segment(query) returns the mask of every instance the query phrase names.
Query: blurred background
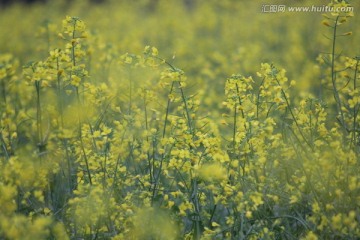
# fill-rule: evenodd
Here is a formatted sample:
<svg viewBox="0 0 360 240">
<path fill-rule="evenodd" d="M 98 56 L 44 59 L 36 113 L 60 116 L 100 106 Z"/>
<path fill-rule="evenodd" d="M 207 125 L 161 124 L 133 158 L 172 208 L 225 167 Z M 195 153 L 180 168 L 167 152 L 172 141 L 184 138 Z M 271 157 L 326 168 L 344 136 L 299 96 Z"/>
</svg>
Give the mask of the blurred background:
<svg viewBox="0 0 360 240">
<path fill-rule="evenodd" d="M 161 57 L 170 60 L 176 66 L 184 70 L 196 89 L 201 88 L 210 94 L 223 94 L 224 80 L 234 73 L 255 76 L 262 62 L 274 63 L 276 66 L 285 68 L 290 79 L 297 79 L 299 89 L 316 89 L 323 76 L 317 60 L 319 54 L 328 54 L 331 50 L 332 29 L 320 23 L 324 20 L 323 12 L 281 12 L 267 13 L 261 12 L 265 5 L 306 6 L 324 6 L 330 1 L 318 0 L 307 1 L 303 0 L 290 1 L 286 0 L 246 1 L 224 0 L 141 0 L 135 1 L 125 0 L 119 1 L 111 0 L 1 0 L 0 21 L 0 53 L 12 53 L 23 64 L 29 61 L 37 61 L 47 56 L 49 51 L 62 46 L 57 35 L 61 30 L 61 21 L 67 15 L 80 17 L 86 24 L 90 35 L 88 40 L 93 52 L 91 63 L 91 69 L 104 69 L 104 61 L 110 61 L 123 53 L 141 53 L 145 45 L 157 46 Z M 360 54 L 360 37 L 358 32 L 360 21 L 358 14 L 360 7 L 360 1 L 348 1 L 354 5 L 354 16 L 340 27 L 337 33 L 342 34 L 352 31 L 352 35 L 338 37 L 336 52 L 346 56 L 353 57 Z M 116 69 L 116 64 L 113 64 L 107 68 Z M 212 99 L 208 99 L 208 104 L 212 105 Z"/>
</svg>

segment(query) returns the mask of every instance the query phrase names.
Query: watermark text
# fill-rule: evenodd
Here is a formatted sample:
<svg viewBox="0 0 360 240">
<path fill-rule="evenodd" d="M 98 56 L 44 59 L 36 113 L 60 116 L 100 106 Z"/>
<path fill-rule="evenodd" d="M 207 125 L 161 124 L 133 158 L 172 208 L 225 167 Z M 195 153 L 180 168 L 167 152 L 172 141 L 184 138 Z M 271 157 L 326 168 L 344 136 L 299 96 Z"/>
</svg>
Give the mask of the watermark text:
<svg viewBox="0 0 360 240">
<path fill-rule="evenodd" d="M 293 12 L 309 12 L 326 13 L 331 12 L 335 13 L 348 12 L 352 12 L 354 11 L 354 7 L 350 6 L 345 6 L 337 7 L 325 5 L 315 6 L 317 5 L 307 6 L 291 6 L 272 4 L 263 4 L 261 7 L 261 12 L 264 13 L 272 13 Z"/>
</svg>

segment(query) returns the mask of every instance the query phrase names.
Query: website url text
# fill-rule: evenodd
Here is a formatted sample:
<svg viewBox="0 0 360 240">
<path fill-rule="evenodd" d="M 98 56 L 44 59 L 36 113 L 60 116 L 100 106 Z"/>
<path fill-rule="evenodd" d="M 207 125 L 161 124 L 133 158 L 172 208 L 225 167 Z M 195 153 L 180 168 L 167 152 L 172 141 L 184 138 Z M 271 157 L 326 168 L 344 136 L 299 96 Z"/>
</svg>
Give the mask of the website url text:
<svg viewBox="0 0 360 240">
<path fill-rule="evenodd" d="M 291 6 L 281 5 L 267 4 L 263 4 L 261 8 L 261 12 L 264 13 L 271 13 L 292 12 L 320 12 L 318 13 L 325 12 L 332 12 L 336 13 L 347 12 L 352 12 L 354 11 L 354 7 L 348 6 L 340 7 L 326 6 L 328 5 L 316 6 L 315 5 L 309 6 Z"/>
</svg>

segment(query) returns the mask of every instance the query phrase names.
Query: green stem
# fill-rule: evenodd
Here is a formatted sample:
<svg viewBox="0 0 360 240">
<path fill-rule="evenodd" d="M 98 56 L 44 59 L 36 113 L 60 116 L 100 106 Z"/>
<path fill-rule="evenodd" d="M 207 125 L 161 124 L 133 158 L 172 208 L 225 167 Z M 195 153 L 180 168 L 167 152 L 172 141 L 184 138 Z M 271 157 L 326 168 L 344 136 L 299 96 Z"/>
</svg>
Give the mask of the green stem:
<svg viewBox="0 0 360 240">
<path fill-rule="evenodd" d="M 187 103 L 183 89 L 181 83 L 181 76 L 179 76 L 179 80 L 178 80 L 180 92 L 181 92 L 181 97 L 185 108 L 187 121 L 188 122 L 188 126 L 191 133 L 193 133 L 192 128 L 191 120 L 190 117 L 188 109 Z M 174 71 L 178 71 L 178 69 L 176 68 L 171 64 L 164 59 L 163 59 L 159 57 L 153 57 L 160 60 L 166 64 Z M 174 85 L 174 82 L 173 83 Z"/>
<path fill-rule="evenodd" d="M 84 159 L 86 167 L 86 169 L 90 185 L 92 185 L 92 179 L 90 171 L 88 158 L 86 153 L 84 145 L 82 136 L 81 131 L 80 129 L 80 144 L 81 150 L 83 154 Z"/>
<path fill-rule="evenodd" d="M 148 117 L 147 108 L 146 97 L 146 93 L 145 91 L 144 100 L 144 107 L 145 129 L 147 133 L 146 140 L 149 145 L 149 141 L 148 130 L 149 130 L 148 123 Z M 148 161 L 149 173 L 150 183 L 153 183 L 153 168 L 151 166 L 150 157 L 150 153 L 148 149 L 147 152 L 147 157 Z"/>
<path fill-rule="evenodd" d="M 2 79 L 1 82 L 1 87 L 2 93 L 3 103 L 5 107 L 7 102 L 6 99 L 6 87 L 5 80 L 7 79 Z"/>
<path fill-rule="evenodd" d="M 287 108 L 288 108 L 290 113 L 301 136 L 304 142 L 309 146 L 312 151 L 314 151 L 314 149 L 313 147 L 308 141 L 304 135 L 296 118 L 292 110 L 292 108 L 288 99 L 285 92 L 281 86 L 280 83 L 276 77 L 275 79 L 279 87 L 280 86 L 281 88 L 281 92 L 286 102 Z"/>
<path fill-rule="evenodd" d="M 7 161 L 10 157 L 10 153 L 9 153 L 7 148 L 6 143 L 3 137 L 2 132 L 0 132 L 0 138 L 2 147 L 4 152 L 6 156 Z"/>
<path fill-rule="evenodd" d="M 336 85 L 336 80 L 335 61 L 335 54 L 336 40 L 337 26 L 339 18 L 339 16 L 337 16 L 335 21 L 333 35 L 332 50 L 331 57 L 332 55 L 331 64 L 331 78 L 333 90 L 334 98 L 337 105 L 337 109 L 340 114 L 341 119 L 340 122 L 344 130 L 345 133 L 346 131 L 346 125 L 344 117 L 344 113 L 343 113 L 341 101 L 340 97 L 339 92 Z"/>
<path fill-rule="evenodd" d="M 260 99 L 260 94 L 261 88 L 265 80 L 265 76 L 262 80 L 261 84 L 260 82 L 259 90 L 257 96 L 257 100 L 256 105 L 257 109 L 256 113 L 257 119 L 259 119 L 259 115 Z"/>
<path fill-rule="evenodd" d="M 37 97 L 36 101 L 37 109 L 37 126 L 38 138 L 38 142 L 39 146 L 41 145 L 43 140 L 42 125 L 42 112 L 41 107 L 40 92 L 41 80 L 39 81 L 35 81 L 35 85 Z"/>
<path fill-rule="evenodd" d="M 200 215 L 200 206 L 198 192 L 198 185 L 197 180 L 196 178 L 192 178 L 192 187 L 191 200 L 193 204 L 194 208 L 194 213 L 192 221 L 193 221 L 194 229 L 194 234 L 193 239 L 199 240 L 200 238 L 201 240 L 202 230 L 202 221 Z"/>
<path fill-rule="evenodd" d="M 353 124 L 352 139 L 352 143 L 354 147 L 355 152 L 357 155 L 358 151 L 356 150 L 357 142 L 357 128 L 356 130 L 357 124 L 357 115 L 358 113 L 357 108 L 358 104 L 355 104 L 353 110 Z M 354 75 L 353 87 L 354 93 L 357 88 L 356 79 L 357 81 L 357 73 L 359 65 L 359 61 L 360 59 L 357 59 Z"/>
<path fill-rule="evenodd" d="M 178 81 L 181 94 L 181 96 L 185 109 L 187 121 L 188 126 L 191 134 L 194 134 L 192 127 L 192 125 L 190 116 L 188 107 L 184 92 L 182 88 L 181 81 L 181 77 L 179 77 L 179 81 Z"/>
<path fill-rule="evenodd" d="M 58 73 L 57 76 L 57 91 L 58 105 L 60 117 L 60 120 L 61 128 L 64 128 L 63 109 L 63 98 L 61 82 L 61 76 L 59 72 L 60 71 L 60 67 L 59 58 L 57 58 L 56 65 Z"/>
<path fill-rule="evenodd" d="M 235 103 L 234 109 L 233 128 L 233 150 L 235 154 L 236 141 L 235 140 L 237 128 L 237 103 Z"/>
<path fill-rule="evenodd" d="M 163 139 L 165 137 L 167 122 L 168 117 L 169 113 L 169 111 L 171 100 L 172 99 L 168 98 L 167 103 L 166 112 L 164 122 L 164 126 L 162 136 Z M 172 94 L 175 82 L 172 82 L 171 87 L 169 93 L 169 95 Z"/>
<path fill-rule="evenodd" d="M 105 144 L 104 155 L 103 172 L 103 187 L 105 191 L 106 184 L 106 180 L 107 166 L 107 162 L 109 154 L 110 144 L 109 140 L 108 142 L 107 140 Z M 92 176 L 88 176 L 90 180 L 90 178 Z"/>
<path fill-rule="evenodd" d="M 128 112 L 129 116 L 131 115 L 132 111 L 132 77 L 131 70 L 130 68 L 128 73 L 129 77 L 129 103 Z"/>
<path fill-rule="evenodd" d="M 75 42 L 73 41 L 71 41 L 72 47 L 72 58 L 73 66 L 76 66 L 75 51 Z M 74 40 L 75 39 L 76 25 L 77 20 L 75 18 L 74 21 L 72 35 L 72 40 Z"/>
<path fill-rule="evenodd" d="M 154 184 L 152 190 L 152 198 L 151 205 L 153 205 L 156 194 L 157 186 L 159 183 L 161 173 L 164 159 L 165 155 L 165 153 L 164 152 L 161 156 L 160 164 L 158 172 L 155 177 L 155 168 L 153 168 L 153 172 Z M 166 111 L 164 122 L 163 132 L 162 134 L 162 138 L 164 138 L 166 133 L 166 129 L 168 118 L 170 107 L 171 100 L 168 96 Z M 175 82 L 173 81 L 170 88 L 169 95 L 172 94 L 174 88 Z M 153 155 L 153 161 L 155 161 L 154 156 L 156 155 Z M 151 167 L 150 165 L 148 166 Z M 148 163 L 150 164 L 150 162 Z"/>
</svg>

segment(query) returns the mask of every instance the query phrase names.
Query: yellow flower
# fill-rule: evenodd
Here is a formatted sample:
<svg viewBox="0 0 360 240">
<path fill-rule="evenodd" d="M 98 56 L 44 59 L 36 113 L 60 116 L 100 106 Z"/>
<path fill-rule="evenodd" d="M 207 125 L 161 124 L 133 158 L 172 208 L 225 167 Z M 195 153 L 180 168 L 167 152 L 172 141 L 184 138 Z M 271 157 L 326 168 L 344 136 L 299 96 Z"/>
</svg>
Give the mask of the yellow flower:
<svg viewBox="0 0 360 240">
<path fill-rule="evenodd" d="M 210 162 L 210 164 L 206 164 L 202 165 L 198 171 L 199 175 L 199 177 L 207 181 L 221 181 L 227 178 L 226 170 L 219 164 L 215 163 L 211 164 Z"/>
<path fill-rule="evenodd" d="M 250 211 L 246 211 L 245 216 L 248 218 L 252 218 L 252 212 Z"/>
<path fill-rule="evenodd" d="M 320 207 L 318 203 L 316 202 L 315 201 L 312 205 L 312 209 L 314 213 L 316 213 L 320 212 Z"/>
<path fill-rule="evenodd" d="M 290 204 L 293 204 L 298 202 L 299 200 L 297 196 L 293 195 L 290 197 Z"/>
<path fill-rule="evenodd" d="M 332 27 L 331 26 L 328 20 L 324 20 L 323 19 L 322 24 L 328 27 Z"/>
<path fill-rule="evenodd" d="M 157 56 L 158 54 L 158 49 L 154 47 L 152 47 L 151 50 L 151 55 L 153 56 Z"/>
<path fill-rule="evenodd" d="M 318 240 L 318 238 L 316 234 L 314 232 L 310 231 L 309 231 L 305 237 L 301 238 L 303 240 Z"/>
<path fill-rule="evenodd" d="M 258 206 L 263 204 L 264 203 L 261 193 L 256 192 L 254 193 L 250 196 L 250 198 L 254 205 L 254 206 L 256 210 Z"/>
<path fill-rule="evenodd" d="M 81 78 L 75 75 L 73 75 L 71 80 L 71 84 L 74 86 L 78 87 L 80 85 L 81 79 Z"/>
<path fill-rule="evenodd" d="M 331 223 L 333 228 L 337 230 L 341 229 L 342 227 L 342 215 L 343 214 L 339 213 L 337 214 L 331 218 Z"/>
</svg>

